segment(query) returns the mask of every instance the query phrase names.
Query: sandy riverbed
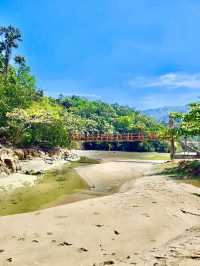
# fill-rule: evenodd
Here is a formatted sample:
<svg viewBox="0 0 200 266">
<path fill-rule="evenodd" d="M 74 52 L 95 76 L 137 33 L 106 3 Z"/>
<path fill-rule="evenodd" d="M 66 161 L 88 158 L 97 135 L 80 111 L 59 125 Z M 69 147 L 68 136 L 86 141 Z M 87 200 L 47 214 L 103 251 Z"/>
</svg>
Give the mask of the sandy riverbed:
<svg viewBox="0 0 200 266">
<path fill-rule="evenodd" d="M 77 170 L 90 184 L 100 186 L 110 179 L 119 180 L 129 174 L 133 174 L 134 182 L 130 180 L 123 190 L 113 195 L 82 201 L 32 213 L 9 216 L 0 218 L 0 265 L 31 266 L 35 265 L 44 266 L 84 266 L 119 265 L 178 265 L 197 265 L 200 243 L 200 198 L 192 194 L 193 192 L 200 193 L 200 189 L 187 185 L 177 184 L 165 177 L 153 175 L 154 164 L 150 162 L 139 163 L 135 162 L 118 162 L 114 161 L 92 166 Z"/>
<path fill-rule="evenodd" d="M 95 191 L 104 192 L 111 190 L 116 187 L 117 190 L 123 184 L 131 180 L 135 181 L 139 177 L 140 177 L 149 173 L 150 165 L 154 166 L 153 165 L 154 162 L 149 161 L 148 163 L 141 161 L 137 164 L 133 161 L 124 161 L 114 162 L 110 161 L 106 162 L 96 165 L 90 165 L 82 167 L 82 166 L 76 168 L 77 173 L 89 184 L 89 186 L 95 189 Z"/>
</svg>

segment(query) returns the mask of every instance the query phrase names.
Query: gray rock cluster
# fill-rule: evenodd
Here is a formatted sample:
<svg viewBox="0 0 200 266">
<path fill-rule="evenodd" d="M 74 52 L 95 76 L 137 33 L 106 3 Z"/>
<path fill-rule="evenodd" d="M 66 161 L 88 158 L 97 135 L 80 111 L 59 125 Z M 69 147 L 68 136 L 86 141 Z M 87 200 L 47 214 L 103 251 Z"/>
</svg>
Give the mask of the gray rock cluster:
<svg viewBox="0 0 200 266">
<path fill-rule="evenodd" d="M 31 160 L 38 158 L 40 158 L 45 161 L 44 162 L 48 164 L 52 164 L 57 160 L 76 161 L 80 159 L 78 155 L 75 153 L 73 153 L 67 149 L 55 148 L 54 148 L 47 150 L 41 150 L 36 148 L 14 149 L 10 148 L 0 147 L 0 174 L 2 175 L 6 175 L 17 172 L 22 170 L 20 165 L 20 161 L 24 161 Z M 41 171 L 34 173 L 36 172 L 26 173 L 27 174 L 36 174 L 38 175 L 43 173 L 42 170 Z"/>
<path fill-rule="evenodd" d="M 6 148 L 1 148 L 0 151 L 0 173 L 5 175 L 17 172 L 17 171 L 21 170 L 20 164 L 19 163 L 19 159 L 17 155 L 15 154 L 14 150 Z"/>
</svg>

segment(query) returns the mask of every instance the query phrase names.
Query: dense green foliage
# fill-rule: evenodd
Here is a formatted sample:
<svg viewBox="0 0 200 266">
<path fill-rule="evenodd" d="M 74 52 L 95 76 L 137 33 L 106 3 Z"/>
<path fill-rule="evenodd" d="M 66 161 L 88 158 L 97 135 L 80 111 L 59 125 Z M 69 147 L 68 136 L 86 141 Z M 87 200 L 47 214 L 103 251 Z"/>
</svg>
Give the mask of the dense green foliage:
<svg viewBox="0 0 200 266">
<path fill-rule="evenodd" d="M 131 108 L 127 106 L 122 106 L 118 104 L 108 104 L 101 101 L 90 101 L 86 99 L 75 96 L 69 97 L 60 96 L 57 102 L 68 110 L 68 112 L 80 117 L 86 121 L 85 126 L 82 132 L 83 133 L 141 133 L 160 132 L 164 129 L 163 125 L 156 123 L 154 119 L 150 118 Z M 136 142 L 132 143 L 126 142 L 112 142 L 108 143 L 98 142 L 88 142 L 84 144 L 84 149 L 111 150 L 134 151 L 159 151 L 161 152 L 168 151 L 168 145 L 164 142 L 158 141 L 153 142 Z"/>
<path fill-rule="evenodd" d="M 57 146 L 64 147 L 70 146 L 70 133 L 78 133 L 88 134 L 95 133 L 136 133 L 140 132 L 147 133 L 153 131 L 159 132 L 163 127 L 157 123 L 152 119 L 128 106 L 123 106 L 116 104 L 108 104 L 101 101 L 91 101 L 85 98 L 76 96 L 68 97 L 61 96 L 57 99 L 43 96 L 42 91 L 37 89 L 35 79 L 31 74 L 24 57 L 19 55 L 12 57 L 13 49 L 17 49 L 19 41 L 22 41 L 20 31 L 16 28 L 11 26 L 7 27 L 0 27 L 0 123 L 0 134 L 1 142 L 3 141 L 19 147 L 28 147 L 32 146 L 39 147 L 53 147 Z M 153 143 L 88 143 L 85 148 L 124 150 L 153 151 L 165 151 L 168 146 L 164 143 L 158 142 Z"/>
<path fill-rule="evenodd" d="M 189 111 L 186 113 L 172 113 L 171 115 L 177 124 L 176 129 L 175 127 L 176 134 L 180 135 L 191 136 L 196 136 L 200 135 L 200 103 L 193 103 L 189 105 Z"/>
</svg>

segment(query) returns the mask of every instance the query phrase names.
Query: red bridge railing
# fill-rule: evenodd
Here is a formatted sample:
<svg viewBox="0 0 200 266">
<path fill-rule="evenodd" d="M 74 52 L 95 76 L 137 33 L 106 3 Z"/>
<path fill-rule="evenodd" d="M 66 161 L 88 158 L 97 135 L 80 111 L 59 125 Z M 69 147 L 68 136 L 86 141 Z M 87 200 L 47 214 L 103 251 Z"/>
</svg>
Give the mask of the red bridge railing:
<svg viewBox="0 0 200 266">
<path fill-rule="evenodd" d="M 84 134 L 72 134 L 71 136 L 71 140 L 76 141 L 90 142 L 95 141 L 102 141 L 106 142 L 111 141 L 125 142 L 144 141 L 154 141 L 158 139 L 157 135 L 154 133 L 145 134 L 141 133 L 136 133 L 138 134 L 132 133 L 128 133 L 124 134 L 88 134 L 90 135 Z"/>
</svg>

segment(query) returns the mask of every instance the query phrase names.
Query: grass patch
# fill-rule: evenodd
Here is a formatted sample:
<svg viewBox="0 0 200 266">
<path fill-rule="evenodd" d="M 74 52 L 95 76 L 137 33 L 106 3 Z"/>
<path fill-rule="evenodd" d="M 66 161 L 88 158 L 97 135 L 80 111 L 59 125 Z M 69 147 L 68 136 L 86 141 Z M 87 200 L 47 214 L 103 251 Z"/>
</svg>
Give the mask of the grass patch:
<svg viewBox="0 0 200 266">
<path fill-rule="evenodd" d="M 183 160 L 182 161 L 176 162 L 172 162 L 165 164 L 162 165 L 158 170 L 158 174 L 166 175 L 178 181 L 193 185 L 199 187 L 200 187 L 200 161 L 196 160 L 189 161 Z"/>
<path fill-rule="evenodd" d="M 88 164 L 97 163 L 97 160 L 92 160 L 85 158 L 81 158 L 80 161 L 76 162 L 69 163 L 65 165 L 60 169 L 55 169 L 48 172 L 38 179 L 38 180 L 34 186 L 27 186 L 22 188 L 18 188 L 11 192 L 3 191 L 0 194 L 0 215 L 9 215 L 14 214 L 34 211 L 58 205 L 62 203 L 66 196 L 72 193 L 80 191 L 89 188 L 87 184 L 76 172 L 74 168 L 83 164 Z"/>
<path fill-rule="evenodd" d="M 88 152 L 90 156 L 92 156 L 96 158 L 105 159 L 111 159 L 109 158 L 116 159 L 125 159 L 144 160 L 169 160 L 170 158 L 170 154 L 168 153 L 147 152 L 130 152 L 112 151 L 85 151 Z"/>
<path fill-rule="evenodd" d="M 187 161 L 183 160 L 183 161 L 176 162 L 172 162 L 165 164 L 161 172 L 163 174 L 173 176 L 178 178 L 176 179 L 200 179 L 200 161 L 195 160 L 193 161 Z"/>
<path fill-rule="evenodd" d="M 134 153 L 134 155 L 135 159 L 144 160 L 168 160 L 170 159 L 170 155 L 167 153 L 161 153 L 151 152 L 147 152 L 145 153 Z"/>
<path fill-rule="evenodd" d="M 89 164 L 98 164 L 102 161 L 101 160 L 92 158 L 89 158 L 85 156 L 81 156 L 79 160 L 78 159 L 78 163 L 82 163 L 86 164 L 84 163 Z"/>
</svg>

